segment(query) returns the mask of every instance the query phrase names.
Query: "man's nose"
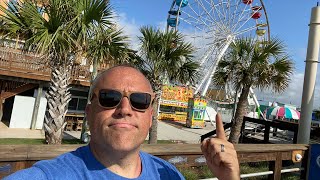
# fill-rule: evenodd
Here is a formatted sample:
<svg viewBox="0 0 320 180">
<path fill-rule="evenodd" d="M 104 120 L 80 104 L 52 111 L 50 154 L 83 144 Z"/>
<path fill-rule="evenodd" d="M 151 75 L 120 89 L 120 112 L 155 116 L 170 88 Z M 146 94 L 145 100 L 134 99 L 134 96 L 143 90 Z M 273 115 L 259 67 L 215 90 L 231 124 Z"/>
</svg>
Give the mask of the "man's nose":
<svg viewBox="0 0 320 180">
<path fill-rule="evenodd" d="M 116 109 L 116 113 L 123 116 L 131 116 L 132 114 L 132 110 L 129 99 L 128 97 L 123 97 L 119 105 L 118 105 Z"/>
</svg>

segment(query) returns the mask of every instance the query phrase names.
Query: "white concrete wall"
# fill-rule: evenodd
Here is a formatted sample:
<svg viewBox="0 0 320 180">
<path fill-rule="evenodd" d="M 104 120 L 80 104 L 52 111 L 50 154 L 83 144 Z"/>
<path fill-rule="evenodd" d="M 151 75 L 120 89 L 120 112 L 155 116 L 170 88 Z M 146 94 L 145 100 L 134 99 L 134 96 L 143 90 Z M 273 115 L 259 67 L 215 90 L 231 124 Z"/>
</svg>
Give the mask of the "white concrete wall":
<svg viewBox="0 0 320 180">
<path fill-rule="evenodd" d="M 15 97 L 9 128 L 26 128 L 30 129 L 31 128 L 32 116 L 34 108 L 35 101 L 35 97 L 31 97 L 23 96 L 16 95 Z M 46 98 L 42 97 L 41 96 L 38 114 L 36 122 L 35 129 L 42 129 L 44 120 L 45 112 L 47 104 L 47 102 Z"/>
<path fill-rule="evenodd" d="M 33 109 L 35 101 L 35 98 L 33 97 L 29 97 L 16 95 L 14 101 L 12 113 L 10 123 L 9 128 L 30 128 L 31 126 L 31 124 Z"/>
</svg>

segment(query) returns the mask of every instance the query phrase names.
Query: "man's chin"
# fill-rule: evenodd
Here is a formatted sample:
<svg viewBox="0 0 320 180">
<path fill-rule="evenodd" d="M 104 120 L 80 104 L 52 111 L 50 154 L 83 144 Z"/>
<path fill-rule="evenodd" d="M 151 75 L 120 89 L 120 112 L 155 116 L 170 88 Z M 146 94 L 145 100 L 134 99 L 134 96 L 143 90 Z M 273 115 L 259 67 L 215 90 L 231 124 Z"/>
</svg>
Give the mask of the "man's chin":
<svg viewBox="0 0 320 180">
<path fill-rule="evenodd" d="M 115 144 L 112 146 L 114 150 L 115 151 L 121 153 L 128 153 L 136 151 L 140 151 L 139 150 L 140 145 L 136 145 L 129 143 L 125 144 Z"/>
</svg>

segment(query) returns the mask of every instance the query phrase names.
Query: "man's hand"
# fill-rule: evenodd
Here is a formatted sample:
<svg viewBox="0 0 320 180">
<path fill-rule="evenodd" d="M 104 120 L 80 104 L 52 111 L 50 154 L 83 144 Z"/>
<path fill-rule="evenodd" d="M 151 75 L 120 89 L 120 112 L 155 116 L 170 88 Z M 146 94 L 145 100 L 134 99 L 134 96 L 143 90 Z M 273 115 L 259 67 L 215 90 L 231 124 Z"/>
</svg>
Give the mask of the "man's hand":
<svg viewBox="0 0 320 180">
<path fill-rule="evenodd" d="M 236 180 L 240 179 L 240 175 L 239 164 L 236 152 L 232 143 L 228 142 L 226 138 L 222 121 L 220 113 L 216 114 L 216 129 L 217 137 L 204 140 L 201 145 L 201 149 L 206 159 L 207 164 L 212 173 L 220 180 Z"/>
</svg>

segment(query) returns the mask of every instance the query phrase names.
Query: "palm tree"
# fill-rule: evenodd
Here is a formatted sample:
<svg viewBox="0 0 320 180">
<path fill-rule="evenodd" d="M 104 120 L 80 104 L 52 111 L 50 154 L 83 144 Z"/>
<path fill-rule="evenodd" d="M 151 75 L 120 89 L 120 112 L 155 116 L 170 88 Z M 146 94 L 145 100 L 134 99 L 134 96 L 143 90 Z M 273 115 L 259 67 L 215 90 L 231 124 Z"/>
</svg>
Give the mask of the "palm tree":
<svg viewBox="0 0 320 180">
<path fill-rule="evenodd" d="M 162 32 L 151 27 L 141 27 L 140 31 L 142 35 L 139 38 L 141 45 L 140 50 L 141 56 L 140 67 L 145 74 L 151 82 L 151 84 L 156 94 L 156 98 L 154 102 L 154 112 L 158 112 L 159 100 L 160 95 L 161 97 L 161 89 L 165 79 L 169 78 L 168 79 L 172 81 L 177 81 L 181 83 L 185 83 L 189 82 L 192 83 L 196 80 L 197 76 L 197 71 L 199 64 L 191 60 L 193 58 L 192 54 L 194 50 L 190 43 L 186 43 L 180 33 L 174 31 Z M 157 113 L 155 113 L 152 122 L 152 126 L 149 135 L 149 143 L 157 143 Z"/>
<path fill-rule="evenodd" d="M 106 63 L 111 66 L 117 64 L 125 63 L 131 61 L 129 56 L 131 51 L 128 47 L 128 36 L 123 35 L 122 30 L 118 30 L 116 26 L 112 26 L 104 30 L 98 30 L 95 34 L 95 36 L 88 40 L 88 46 L 86 47 L 87 51 L 84 50 L 85 54 L 80 55 L 80 58 L 84 56 L 91 62 L 93 68 L 91 75 L 91 84 L 98 73 L 97 67 L 104 63 Z M 85 132 L 86 134 L 89 130 L 86 118 L 85 116 L 83 123 L 81 134 L 81 139 L 85 142 L 89 141 L 89 139 L 85 139 L 86 137 Z"/>
<path fill-rule="evenodd" d="M 259 88 L 260 90 L 268 88 L 272 89 L 276 92 L 281 92 L 287 88 L 293 69 L 293 62 L 286 53 L 284 45 L 279 39 L 273 38 L 269 41 L 265 41 L 259 42 L 249 37 L 243 38 L 236 39 L 234 43 L 231 46 L 230 50 L 226 55 L 219 63 L 216 71 L 213 77 L 213 82 L 218 85 L 224 85 L 228 82 L 232 84 L 237 92 L 240 92 L 240 95 L 236 110 L 235 117 L 234 117 L 229 141 L 233 143 L 238 143 L 239 138 L 244 116 L 246 112 L 248 95 L 249 95 L 250 88 Z"/>
<path fill-rule="evenodd" d="M 1 16 L 2 24 L 0 31 L 4 37 L 13 38 L 22 38 L 25 42 L 24 47 L 24 51 L 36 53 L 42 55 L 49 64 L 51 69 L 51 83 L 47 94 L 48 104 L 48 114 L 46 114 L 44 125 L 46 140 L 48 144 L 61 144 L 62 135 L 65 124 L 64 118 L 67 112 L 67 106 L 71 96 L 69 92 L 70 76 L 71 69 L 75 64 L 76 59 L 83 56 L 91 60 L 94 53 L 89 49 L 95 46 L 91 44 L 95 38 L 100 37 L 101 34 L 113 32 L 112 11 L 108 0 L 48 0 L 41 4 L 37 1 L 31 0 L 25 0 L 22 2 L 19 1 L 15 3 L 7 4 L 8 8 L 0 6 L 0 10 L 4 13 Z M 119 54 L 109 55 L 115 59 Z M 116 36 L 121 36 L 121 33 L 115 32 Z M 106 52 L 111 54 L 111 50 Z M 101 62 L 101 59 L 96 60 Z"/>
</svg>

